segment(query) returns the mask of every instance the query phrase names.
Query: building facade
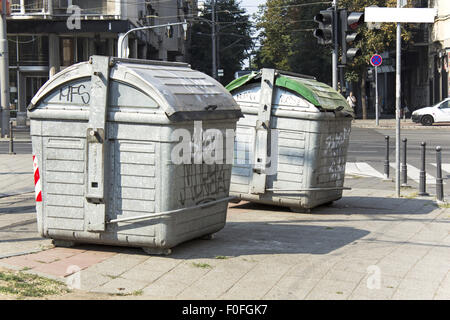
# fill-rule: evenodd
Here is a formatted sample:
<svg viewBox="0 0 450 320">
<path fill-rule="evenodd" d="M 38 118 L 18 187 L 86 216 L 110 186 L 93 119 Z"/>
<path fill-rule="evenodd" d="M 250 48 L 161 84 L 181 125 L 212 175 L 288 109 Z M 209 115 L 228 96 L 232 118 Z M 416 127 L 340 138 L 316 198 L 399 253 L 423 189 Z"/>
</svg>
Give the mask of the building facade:
<svg viewBox="0 0 450 320">
<path fill-rule="evenodd" d="M 401 77 L 402 81 L 401 106 L 407 106 L 410 112 L 420 108 L 432 105 L 450 96 L 449 70 L 448 63 L 450 59 L 450 0 L 408 0 L 409 7 L 422 8 L 437 8 L 437 16 L 433 24 L 422 23 L 418 24 L 406 24 L 402 27 L 407 29 L 411 37 L 409 41 L 402 41 L 402 66 Z M 395 114 L 395 50 L 383 52 L 383 65 L 378 68 L 378 83 L 379 103 L 383 114 L 389 117 Z M 368 78 L 368 114 L 375 115 L 375 82 L 373 76 Z"/>
<path fill-rule="evenodd" d="M 10 5 L 11 12 L 7 21 L 7 26 L 9 49 L 11 108 L 24 113 L 27 106 L 38 89 L 53 75 L 62 69 L 75 63 L 87 61 L 91 54 L 117 56 L 118 48 L 118 37 L 133 28 L 142 26 L 181 22 L 190 17 L 195 6 L 193 0 L 153 0 L 147 1 L 131 0 L 11 0 Z M 128 57 L 169 61 L 184 61 L 189 41 L 185 36 L 182 26 L 174 26 L 169 38 L 166 28 L 158 28 L 131 33 L 126 42 Z"/>
<path fill-rule="evenodd" d="M 430 80 L 430 96 L 431 96 L 430 100 L 434 103 L 450 96 L 449 60 L 450 60 L 450 0 L 430 0 L 430 7 L 437 8 L 437 16 L 431 31 L 431 39 L 429 60 Z"/>
</svg>

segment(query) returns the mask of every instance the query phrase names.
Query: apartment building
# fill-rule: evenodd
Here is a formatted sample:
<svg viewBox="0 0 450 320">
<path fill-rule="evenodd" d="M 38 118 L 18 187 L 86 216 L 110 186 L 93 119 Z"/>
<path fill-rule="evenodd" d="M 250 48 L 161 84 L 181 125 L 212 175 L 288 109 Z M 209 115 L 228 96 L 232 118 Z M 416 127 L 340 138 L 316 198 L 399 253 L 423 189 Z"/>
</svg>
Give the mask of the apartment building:
<svg viewBox="0 0 450 320">
<path fill-rule="evenodd" d="M 192 15 L 192 11 L 196 4 L 195 0 L 30 0 L 10 0 L 10 12 L 7 22 L 9 49 L 11 107 L 23 113 L 31 99 L 40 87 L 53 75 L 62 69 L 75 63 L 88 60 L 89 56 L 96 54 L 103 55 L 117 56 L 118 37 L 134 27 L 163 24 L 183 21 Z M 175 26 L 172 31 L 172 36 L 168 38 L 166 28 L 158 28 L 131 33 L 126 42 L 128 57 L 170 61 L 184 61 L 189 41 L 185 36 L 182 26 Z"/>
<path fill-rule="evenodd" d="M 431 39 L 429 60 L 430 78 L 430 86 L 432 89 L 430 93 L 432 102 L 438 102 L 445 98 L 450 96 L 449 60 L 450 60 L 450 0 L 430 0 L 430 7 L 433 7 L 437 9 L 437 17 L 431 31 Z"/>
</svg>

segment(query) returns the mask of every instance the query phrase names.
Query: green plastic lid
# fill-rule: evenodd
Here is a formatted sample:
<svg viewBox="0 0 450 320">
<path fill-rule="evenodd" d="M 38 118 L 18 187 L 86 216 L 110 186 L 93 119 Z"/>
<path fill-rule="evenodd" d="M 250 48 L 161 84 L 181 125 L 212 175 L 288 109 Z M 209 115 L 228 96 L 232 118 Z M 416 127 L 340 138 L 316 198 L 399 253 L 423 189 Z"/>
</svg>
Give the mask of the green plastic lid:
<svg viewBox="0 0 450 320">
<path fill-rule="evenodd" d="M 285 75 L 282 71 L 278 71 L 276 77 L 275 85 L 286 89 L 299 95 L 315 106 L 330 111 L 338 110 L 350 113 L 353 117 L 354 111 L 348 104 L 345 98 L 338 92 L 326 84 L 311 78 L 307 78 L 297 77 L 289 75 Z M 229 83 L 225 88 L 231 92 L 247 84 L 260 81 L 262 72 L 254 72 L 236 79 Z"/>
</svg>

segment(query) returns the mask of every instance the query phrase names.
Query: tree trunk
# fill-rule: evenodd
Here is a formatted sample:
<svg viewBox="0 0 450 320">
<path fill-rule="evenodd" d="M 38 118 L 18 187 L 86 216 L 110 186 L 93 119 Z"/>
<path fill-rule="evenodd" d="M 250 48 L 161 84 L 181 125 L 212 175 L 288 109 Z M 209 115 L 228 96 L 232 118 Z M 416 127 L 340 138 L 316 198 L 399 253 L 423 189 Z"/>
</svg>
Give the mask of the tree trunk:
<svg viewBox="0 0 450 320">
<path fill-rule="evenodd" d="M 363 120 L 367 119 L 367 110 L 366 91 L 366 82 L 367 70 L 368 69 L 364 68 L 362 73 L 362 78 L 360 82 L 361 86 L 360 88 L 361 96 L 362 118 L 365 119 Z"/>
</svg>

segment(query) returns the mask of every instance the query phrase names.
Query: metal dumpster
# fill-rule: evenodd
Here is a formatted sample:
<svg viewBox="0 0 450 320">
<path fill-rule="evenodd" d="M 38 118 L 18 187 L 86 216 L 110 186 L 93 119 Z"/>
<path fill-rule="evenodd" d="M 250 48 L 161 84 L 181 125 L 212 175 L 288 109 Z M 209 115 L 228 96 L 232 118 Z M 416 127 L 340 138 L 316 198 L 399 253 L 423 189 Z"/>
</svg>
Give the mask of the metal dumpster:
<svg viewBox="0 0 450 320">
<path fill-rule="evenodd" d="M 53 239 L 56 245 L 71 245 L 77 242 L 143 247 L 147 253 L 168 254 L 173 246 L 190 239 L 211 235 L 225 227 L 232 162 L 206 162 L 185 151 L 183 161 L 173 161 L 174 151 L 185 138 L 180 132 L 187 135 L 185 143 L 189 148 L 205 145 L 203 133 L 210 129 L 222 133 L 227 130 L 234 130 L 241 111 L 228 91 L 211 77 L 191 69 L 188 64 L 92 56 L 89 62 L 80 63 L 67 68 L 50 79 L 33 98 L 28 110 L 30 120 L 33 152 L 37 174 L 36 184 L 38 227 L 41 235 Z M 233 144 L 228 151 L 224 143 L 223 155 L 232 152 Z M 192 135 L 197 138 L 197 142 L 191 140 Z"/>
<path fill-rule="evenodd" d="M 234 158 L 230 191 L 230 195 L 249 201 L 289 207 L 294 211 L 307 212 L 312 208 L 341 198 L 343 190 L 347 149 L 354 113 L 342 95 L 327 85 L 319 82 L 311 77 L 270 69 L 263 70 L 235 79 L 226 88 L 230 91 L 242 110 L 244 117 L 239 120 L 237 125 Z"/>
</svg>

